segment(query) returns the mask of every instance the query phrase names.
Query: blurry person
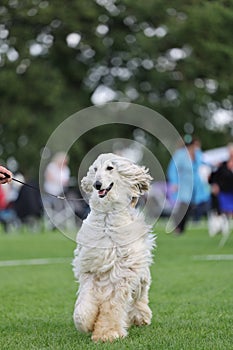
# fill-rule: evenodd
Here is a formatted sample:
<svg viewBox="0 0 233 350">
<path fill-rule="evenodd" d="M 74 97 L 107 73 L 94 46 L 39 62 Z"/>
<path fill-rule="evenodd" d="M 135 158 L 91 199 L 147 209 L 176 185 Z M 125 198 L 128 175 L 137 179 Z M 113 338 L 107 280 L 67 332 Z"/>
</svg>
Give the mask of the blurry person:
<svg viewBox="0 0 233 350">
<path fill-rule="evenodd" d="M 209 234 L 213 235 L 219 232 L 221 232 L 227 236 L 229 233 L 229 224 L 228 217 L 233 214 L 233 143 L 229 143 L 227 147 L 229 156 L 228 160 L 225 161 L 218 166 L 210 175 L 209 182 L 211 186 L 212 200 L 212 208 L 213 214 L 210 218 L 209 223 Z"/>
<path fill-rule="evenodd" d="M 16 212 L 18 217 L 22 223 L 29 224 L 32 228 L 36 229 L 38 225 L 39 221 L 43 214 L 43 207 L 41 197 L 39 191 L 37 191 L 33 190 L 26 185 L 25 184 L 20 187 L 19 192 L 17 198 L 13 203 L 13 207 Z M 27 182 L 30 186 L 37 188 L 38 186 L 37 182 L 32 180 Z"/>
<path fill-rule="evenodd" d="M 3 190 L 1 184 L 0 186 L 0 210 L 4 210 L 5 209 L 7 205 L 4 191 Z"/>
<path fill-rule="evenodd" d="M 68 188 L 70 177 L 70 170 L 68 164 L 69 159 L 65 152 L 59 152 L 55 154 L 45 170 L 44 177 L 44 191 L 55 196 L 64 195 Z M 47 216 L 50 220 L 47 220 L 46 224 L 48 229 L 55 229 L 58 224 L 57 222 L 66 222 L 66 205 L 65 201 L 60 200 L 54 197 L 45 194 L 43 197 Z M 53 224 L 50 223 L 52 218 Z"/>
<path fill-rule="evenodd" d="M 229 143 L 227 147 L 228 148 L 229 158 L 218 166 L 211 174 L 209 181 L 211 185 L 212 191 L 213 194 L 218 197 L 219 206 L 218 210 L 221 212 L 226 212 L 233 213 L 233 143 Z"/>
<path fill-rule="evenodd" d="M 0 166 L 0 184 L 3 184 L 11 182 L 12 178 L 12 173 L 6 168 L 2 166 Z M 5 175 L 6 173 L 8 176 L 8 177 Z"/>
<path fill-rule="evenodd" d="M 194 201 L 192 211 L 192 219 L 197 223 L 203 216 L 207 216 L 210 210 L 211 204 L 211 191 L 210 186 L 208 180 L 211 170 L 211 165 L 203 160 L 203 152 L 201 148 L 201 141 L 197 138 L 193 137 L 193 141 L 195 148 L 195 157 L 193 162 L 194 172 L 194 182 L 195 180 L 194 187 Z"/>
<path fill-rule="evenodd" d="M 17 199 L 19 194 L 19 192 L 23 184 L 15 181 L 11 181 L 8 186 L 3 186 L 3 189 L 5 193 L 8 207 L 11 207 Z M 24 176 L 21 173 L 17 172 L 14 176 L 16 179 L 22 182 L 26 181 L 25 180 Z"/>
<path fill-rule="evenodd" d="M 201 178 L 199 173 L 200 161 L 200 143 L 190 135 L 188 135 L 184 140 L 184 146 L 178 149 L 174 154 L 168 166 L 167 174 L 168 184 L 171 192 L 172 200 L 175 204 L 173 220 L 174 222 L 176 234 L 182 234 L 185 230 L 188 218 L 193 207 L 209 200 L 210 195 Z"/>
<path fill-rule="evenodd" d="M 7 203 L 5 193 L 3 189 L 3 187 L 0 183 L 0 223 L 4 225 L 3 226 L 6 233 L 7 232 L 10 224 L 17 221 L 15 220 L 17 219 L 15 211 L 12 209 L 7 207 Z M 4 171 L 5 173 L 5 170 Z"/>
<path fill-rule="evenodd" d="M 45 191 L 54 195 L 60 195 L 64 192 L 64 188 L 68 186 L 69 181 L 70 177 L 70 170 L 68 166 L 68 163 L 69 159 L 65 152 L 59 152 L 54 155 L 51 162 L 48 165 L 45 171 L 44 178 L 44 189 Z"/>
</svg>

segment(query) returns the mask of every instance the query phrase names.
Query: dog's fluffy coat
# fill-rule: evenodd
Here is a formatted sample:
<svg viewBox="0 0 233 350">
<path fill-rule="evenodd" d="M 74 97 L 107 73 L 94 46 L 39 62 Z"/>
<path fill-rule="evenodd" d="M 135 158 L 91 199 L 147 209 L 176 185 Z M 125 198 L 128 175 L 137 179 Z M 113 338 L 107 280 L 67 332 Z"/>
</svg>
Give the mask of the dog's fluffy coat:
<svg viewBox="0 0 233 350">
<path fill-rule="evenodd" d="M 128 327 L 133 324 L 139 325 L 150 324 L 152 315 L 151 311 L 148 305 L 148 292 L 151 281 L 149 267 L 152 262 L 152 251 L 154 244 L 154 237 L 150 232 L 150 227 L 145 223 L 143 214 L 138 212 L 135 206 L 139 197 L 148 190 L 151 178 L 146 168 L 136 165 L 128 159 L 109 153 L 100 155 L 89 169 L 87 176 L 83 178 L 81 184 L 84 191 L 90 195 L 89 203 L 91 211 L 81 228 L 77 236 L 77 247 L 73 264 L 75 276 L 79 283 L 78 297 L 76 302 L 73 316 L 75 325 L 78 330 L 86 332 L 92 332 L 92 340 L 97 341 L 112 341 L 117 338 L 126 336 Z"/>
</svg>

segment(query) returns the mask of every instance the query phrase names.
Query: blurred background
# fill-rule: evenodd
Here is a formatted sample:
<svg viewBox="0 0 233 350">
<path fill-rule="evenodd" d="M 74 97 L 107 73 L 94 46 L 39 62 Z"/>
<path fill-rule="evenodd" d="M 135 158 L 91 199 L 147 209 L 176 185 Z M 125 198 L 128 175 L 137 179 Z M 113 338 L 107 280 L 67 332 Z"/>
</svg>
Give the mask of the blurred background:
<svg viewBox="0 0 233 350">
<path fill-rule="evenodd" d="M 70 0 L 66 2 L 33 0 L 2 0 L 0 7 L 0 163 L 7 166 L 14 172 L 18 171 L 30 177 L 37 177 L 41 153 L 48 138 L 55 128 L 70 115 L 84 108 L 112 101 L 128 101 L 150 107 L 161 114 L 174 125 L 180 134 L 196 134 L 200 139 L 204 150 L 225 146 L 231 140 L 233 132 L 233 115 L 232 111 L 233 95 L 233 80 L 229 77 L 233 67 L 233 50 L 232 43 L 233 21 L 233 1 L 175 1 L 149 0 L 136 2 L 132 0 Z M 117 124 L 114 128 L 110 125 L 97 128 L 83 136 L 71 150 L 70 159 L 70 169 L 75 169 L 85 154 L 98 143 L 113 137 L 125 137 L 134 139 L 138 132 L 131 126 Z M 149 134 L 144 135 L 146 146 L 156 153 L 161 165 L 166 169 L 169 159 L 169 155 L 161 144 Z"/>
</svg>

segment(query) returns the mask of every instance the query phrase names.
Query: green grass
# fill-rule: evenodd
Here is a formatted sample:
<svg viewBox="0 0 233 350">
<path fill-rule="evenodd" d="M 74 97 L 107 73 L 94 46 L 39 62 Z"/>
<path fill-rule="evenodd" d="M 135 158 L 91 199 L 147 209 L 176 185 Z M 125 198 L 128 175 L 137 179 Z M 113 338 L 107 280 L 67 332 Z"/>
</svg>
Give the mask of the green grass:
<svg viewBox="0 0 233 350">
<path fill-rule="evenodd" d="M 131 327 L 128 337 L 111 344 L 93 344 L 90 335 L 78 333 L 74 327 L 72 319 L 73 308 L 77 286 L 74 280 L 71 266 L 69 262 L 45 265 L 0 267 L 0 350 L 6 350 L 49 349 L 53 350 L 102 349 L 128 349 L 137 350 L 141 349 L 162 350 L 174 349 L 181 350 L 211 350 L 232 349 L 233 339 L 232 328 L 233 294 L 233 261 L 210 261 L 196 260 L 192 257 L 210 254 L 233 254 L 233 234 L 222 249 L 217 246 L 221 237 L 209 238 L 206 229 L 191 228 L 181 237 L 175 237 L 164 233 L 163 224 L 156 227 L 158 248 L 155 253 L 155 262 L 151 269 L 153 281 L 150 292 L 150 303 L 153 313 L 153 321 L 150 327 Z M 26 232 L 6 234 L 0 232 L 0 260 L 10 260 L 59 257 L 69 257 L 71 262 L 75 244 L 58 232 L 31 234 Z"/>
</svg>

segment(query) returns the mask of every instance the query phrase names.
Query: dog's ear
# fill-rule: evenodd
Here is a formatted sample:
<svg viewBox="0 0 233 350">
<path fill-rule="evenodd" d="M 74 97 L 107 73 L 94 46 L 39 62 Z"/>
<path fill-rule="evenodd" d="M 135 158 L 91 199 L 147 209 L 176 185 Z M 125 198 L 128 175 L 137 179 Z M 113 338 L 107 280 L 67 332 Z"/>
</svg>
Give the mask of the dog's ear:
<svg viewBox="0 0 233 350">
<path fill-rule="evenodd" d="M 93 166 L 91 166 L 88 171 L 86 176 L 81 180 L 81 186 L 85 193 L 91 193 L 93 190 L 93 185 L 95 172 Z"/>
<path fill-rule="evenodd" d="M 142 195 L 149 190 L 150 182 L 151 184 L 152 179 L 151 175 L 149 173 L 149 169 L 148 169 L 143 166 L 139 166 L 134 164 L 135 168 L 135 184 L 133 189 L 136 193 L 137 191 L 138 196 L 140 196 Z"/>
<path fill-rule="evenodd" d="M 149 173 L 149 170 L 143 166 L 140 166 L 136 164 L 129 161 L 117 161 L 116 163 L 118 171 L 121 176 L 124 180 L 130 187 L 132 191 L 132 197 L 137 197 L 137 198 L 142 195 L 147 191 L 148 191 L 152 178 Z"/>
</svg>

